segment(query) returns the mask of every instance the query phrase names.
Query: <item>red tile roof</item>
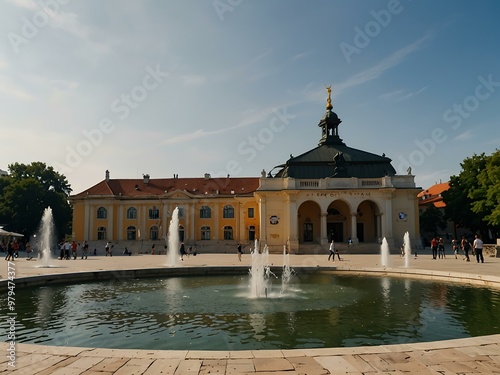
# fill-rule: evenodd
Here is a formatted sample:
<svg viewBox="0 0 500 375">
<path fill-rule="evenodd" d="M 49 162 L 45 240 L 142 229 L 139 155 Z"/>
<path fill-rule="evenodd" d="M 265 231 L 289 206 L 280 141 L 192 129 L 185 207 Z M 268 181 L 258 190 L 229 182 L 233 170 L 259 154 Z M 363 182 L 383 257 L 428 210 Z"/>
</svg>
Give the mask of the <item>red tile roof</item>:
<svg viewBox="0 0 500 375">
<path fill-rule="evenodd" d="M 419 202 L 419 206 L 424 206 L 433 203 L 436 208 L 442 208 L 447 207 L 442 198 L 441 193 L 449 189 L 449 182 L 442 183 L 436 184 L 425 190 L 424 190 L 418 194 Z M 425 195 L 425 200 L 424 198 Z"/>
<path fill-rule="evenodd" d="M 76 198 L 80 198 L 91 195 L 133 197 L 142 197 L 152 195 L 163 195 L 171 193 L 175 191 L 184 191 L 189 194 L 202 196 L 211 195 L 245 195 L 252 194 L 259 186 L 259 178 L 254 177 L 232 178 L 220 177 L 222 178 L 177 178 L 155 179 L 149 179 L 148 183 L 144 183 L 144 179 L 114 179 L 104 180 L 84 191 L 71 197 Z"/>
</svg>

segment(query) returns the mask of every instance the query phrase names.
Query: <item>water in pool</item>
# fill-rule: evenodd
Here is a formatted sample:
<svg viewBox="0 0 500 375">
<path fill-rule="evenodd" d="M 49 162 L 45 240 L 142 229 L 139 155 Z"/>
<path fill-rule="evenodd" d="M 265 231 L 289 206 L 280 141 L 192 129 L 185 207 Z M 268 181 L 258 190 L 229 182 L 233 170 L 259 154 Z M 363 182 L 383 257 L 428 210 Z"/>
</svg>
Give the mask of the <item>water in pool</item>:
<svg viewBox="0 0 500 375">
<path fill-rule="evenodd" d="M 409 279 L 353 276 L 320 272 L 315 274 L 297 275 L 283 294 L 278 278 L 270 288 L 267 298 L 250 298 L 248 276 L 232 276 L 182 277 L 158 279 L 130 279 L 25 289 L 16 291 L 17 342 L 88 347 L 199 350 L 236 350 L 313 348 L 394 344 L 468 337 L 500 333 L 500 290 L 466 286 L 441 282 L 418 281 Z M 1 301 L 0 310 L 5 317 L 8 311 L 6 301 Z M 8 322 L 1 322 L 0 327 L 6 331 Z"/>
</svg>

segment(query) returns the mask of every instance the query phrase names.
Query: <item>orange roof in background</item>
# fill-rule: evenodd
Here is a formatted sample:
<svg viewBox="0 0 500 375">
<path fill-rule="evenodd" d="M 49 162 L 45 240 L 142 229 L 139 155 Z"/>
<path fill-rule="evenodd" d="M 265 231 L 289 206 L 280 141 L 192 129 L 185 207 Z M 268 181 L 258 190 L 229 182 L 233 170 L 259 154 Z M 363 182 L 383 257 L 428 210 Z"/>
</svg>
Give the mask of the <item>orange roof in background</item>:
<svg viewBox="0 0 500 375">
<path fill-rule="evenodd" d="M 423 206 L 428 204 L 433 203 L 436 208 L 445 208 L 446 206 L 440 194 L 450 188 L 449 182 L 442 183 L 436 184 L 427 189 L 420 192 L 417 196 L 419 199 L 419 205 Z M 425 195 L 426 199 L 423 199 Z"/>
<path fill-rule="evenodd" d="M 259 186 L 259 178 L 254 177 L 232 178 L 220 177 L 222 178 L 178 178 L 156 179 L 149 179 L 149 183 L 145 183 L 143 179 L 114 179 L 104 180 L 84 191 L 71 197 L 80 198 L 90 195 L 114 196 L 131 197 L 143 197 L 151 195 L 163 195 L 177 191 L 184 191 L 192 195 L 244 195 L 253 193 Z"/>
</svg>

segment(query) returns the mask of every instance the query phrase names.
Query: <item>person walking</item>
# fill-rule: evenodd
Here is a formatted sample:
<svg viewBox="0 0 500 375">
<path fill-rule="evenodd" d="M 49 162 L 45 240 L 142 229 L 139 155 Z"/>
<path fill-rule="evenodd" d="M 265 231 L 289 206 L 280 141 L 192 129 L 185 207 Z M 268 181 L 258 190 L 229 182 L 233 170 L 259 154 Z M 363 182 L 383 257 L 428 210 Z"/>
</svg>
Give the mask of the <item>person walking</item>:
<svg viewBox="0 0 500 375">
<path fill-rule="evenodd" d="M 455 259 L 458 259 L 458 253 L 459 249 L 458 242 L 457 243 L 456 239 L 452 239 L 452 243 L 451 241 L 453 251 L 455 256 Z"/>
<path fill-rule="evenodd" d="M 87 259 L 88 253 L 88 245 L 87 241 L 84 241 L 83 245 L 82 246 L 82 255 L 81 259 Z"/>
<path fill-rule="evenodd" d="M 332 259 L 332 261 L 335 262 L 335 246 L 334 241 L 332 238 L 329 249 L 329 255 L 328 260 L 329 262 L 331 257 Z"/>
<path fill-rule="evenodd" d="M 438 254 L 439 259 L 444 259 L 446 258 L 445 253 L 445 249 L 444 240 L 441 236 L 439 239 L 438 246 L 438 250 L 439 256 Z"/>
<path fill-rule="evenodd" d="M 465 255 L 464 260 L 466 260 L 468 263 L 470 260 L 469 255 L 470 245 L 469 241 L 464 237 L 466 236 L 462 236 L 461 245 L 461 247 Z"/>
<path fill-rule="evenodd" d="M 5 259 L 5 260 L 9 261 L 10 260 L 14 261 L 14 250 L 12 240 L 9 240 L 7 243 L 7 255 Z"/>
<path fill-rule="evenodd" d="M 73 260 L 76 260 L 77 258 L 77 251 L 78 245 L 74 239 L 71 244 L 71 247 L 73 256 Z"/>
<path fill-rule="evenodd" d="M 433 239 L 431 241 L 431 245 L 432 255 L 433 259 L 436 259 L 437 257 L 438 244 L 436 239 L 434 236 Z"/>
<path fill-rule="evenodd" d="M 479 235 L 475 235 L 475 239 L 473 243 L 473 249 L 476 257 L 477 263 L 482 262 L 480 263 L 484 263 L 483 250 L 483 242 L 480 237 Z"/>
<path fill-rule="evenodd" d="M 69 260 L 70 258 L 70 252 L 72 248 L 71 243 L 67 239 L 64 243 L 63 248 L 64 246 L 64 259 Z"/>
<path fill-rule="evenodd" d="M 105 248 L 106 258 L 109 254 L 110 256 L 110 250 L 111 246 L 110 242 L 107 242 L 105 246 Z"/>
<path fill-rule="evenodd" d="M 242 257 L 242 248 L 241 244 L 238 244 L 237 249 L 238 258 L 241 263 Z"/>
</svg>

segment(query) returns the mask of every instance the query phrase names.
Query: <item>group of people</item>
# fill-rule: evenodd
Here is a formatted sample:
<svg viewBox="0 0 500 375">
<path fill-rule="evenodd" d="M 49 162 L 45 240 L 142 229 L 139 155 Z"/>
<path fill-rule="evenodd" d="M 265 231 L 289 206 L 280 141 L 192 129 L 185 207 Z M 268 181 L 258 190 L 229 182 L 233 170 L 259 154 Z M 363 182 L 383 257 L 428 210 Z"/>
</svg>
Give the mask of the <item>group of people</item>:
<svg viewBox="0 0 500 375">
<path fill-rule="evenodd" d="M 21 242 L 20 242 L 11 238 L 5 242 L 0 242 L 0 250 L 6 252 L 5 260 L 13 260 L 19 256 L 19 251 L 27 250 L 26 251 L 28 255 L 28 259 L 31 259 L 31 248 L 29 242 L 25 245 Z"/>
<path fill-rule="evenodd" d="M 59 244 L 60 251 L 59 260 L 65 259 L 68 260 L 72 257 L 75 261 L 77 258 L 77 251 L 79 246 L 81 249 L 81 259 L 88 259 L 88 250 L 89 246 L 86 240 L 81 244 L 79 244 L 75 241 L 69 242 L 69 240 L 65 240 Z M 94 256 L 96 251 L 94 250 Z"/>
<path fill-rule="evenodd" d="M 483 248 L 484 244 L 480 236 L 476 234 L 472 245 L 469 240 L 464 236 L 462 236 L 461 240 L 452 239 L 451 245 L 454 253 L 455 259 L 458 259 L 461 250 L 463 256 L 463 260 L 470 261 L 469 251 L 473 253 L 471 254 L 476 257 L 477 263 L 484 263 Z M 433 259 L 434 259 L 438 256 L 439 259 L 446 258 L 445 251 L 444 240 L 441 236 L 438 240 L 435 236 L 431 241 L 431 247 Z"/>
</svg>

